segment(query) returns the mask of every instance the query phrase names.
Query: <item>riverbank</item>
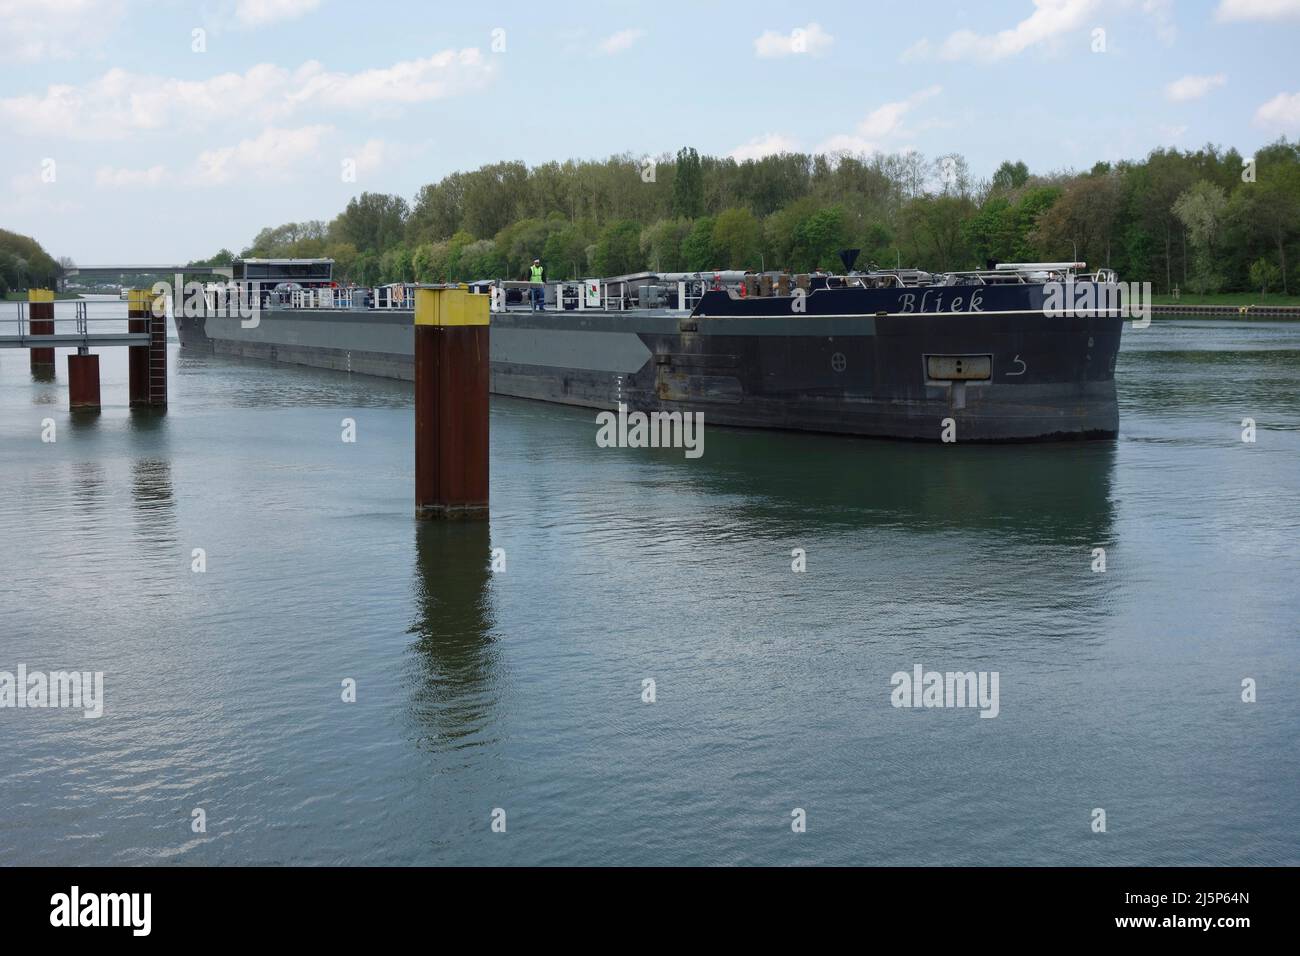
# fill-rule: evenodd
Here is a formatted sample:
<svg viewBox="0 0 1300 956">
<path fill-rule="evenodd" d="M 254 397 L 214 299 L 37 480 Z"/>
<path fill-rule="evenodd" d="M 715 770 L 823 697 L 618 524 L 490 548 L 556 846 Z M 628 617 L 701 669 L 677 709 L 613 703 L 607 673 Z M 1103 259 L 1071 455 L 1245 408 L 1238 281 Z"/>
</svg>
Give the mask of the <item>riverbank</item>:
<svg viewBox="0 0 1300 956">
<path fill-rule="evenodd" d="M 1251 319 L 1267 318 L 1272 319 L 1300 319 L 1300 295 L 1288 295 L 1272 293 L 1266 295 L 1250 292 L 1238 292 L 1207 295 L 1182 294 L 1177 298 L 1171 295 L 1156 295 L 1152 296 L 1153 316 L 1179 316 L 1183 317 L 1212 316 Z"/>
<path fill-rule="evenodd" d="M 1257 292 L 1235 292 L 1200 295 L 1183 293 L 1177 298 L 1171 295 L 1152 295 L 1153 304 L 1164 305 L 1229 306 L 1236 307 L 1247 305 L 1270 306 L 1300 306 L 1300 295 L 1286 295 L 1278 293 L 1261 294 Z"/>
<path fill-rule="evenodd" d="M 1152 304 L 1151 309 L 1153 317 L 1180 318 L 1208 318 L 1212 317 L 1245 320 L 1300 320 L 1300 306 L 1248 304 L 1237 305 L 1223 304 L 1192 305 L 1182 303 L 1175 305 Z"/>
<path fill-rule="evenodd" d="M 1273 293 L 1262 295 L 1256 292 L 1235 292 L 1205 295 L 1181 294 L 1176 298 L 1171 295 L 1152 295 L 1153 316 L 1208 317 L 1208 316 L 1250 319 L 1289 319 L 1300 320 L 1300 295 L 1288 295 Z"/>
</svg>

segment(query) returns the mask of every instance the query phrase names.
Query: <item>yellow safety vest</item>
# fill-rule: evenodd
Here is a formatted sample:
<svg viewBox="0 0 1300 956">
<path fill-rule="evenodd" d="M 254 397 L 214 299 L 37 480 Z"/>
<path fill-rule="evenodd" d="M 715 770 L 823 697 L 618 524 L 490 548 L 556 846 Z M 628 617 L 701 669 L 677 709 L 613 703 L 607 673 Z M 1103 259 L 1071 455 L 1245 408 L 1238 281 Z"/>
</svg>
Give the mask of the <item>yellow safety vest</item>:
<svg viewBox="0 0 1300 956">
<path fill-rule="evenodd" d="M 541 283 L 543 280 L 543 268 L 539 265 L 532 265 L 530 271 L 531 281 L 535 283 Z"/>
</svg>

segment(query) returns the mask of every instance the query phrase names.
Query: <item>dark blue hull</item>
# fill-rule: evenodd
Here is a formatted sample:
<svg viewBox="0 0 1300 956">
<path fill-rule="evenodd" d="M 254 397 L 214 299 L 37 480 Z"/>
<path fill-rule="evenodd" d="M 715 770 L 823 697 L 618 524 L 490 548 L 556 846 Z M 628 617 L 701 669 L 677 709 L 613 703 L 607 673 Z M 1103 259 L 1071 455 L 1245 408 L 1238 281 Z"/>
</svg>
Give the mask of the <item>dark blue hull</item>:
<svg viewBox="0 0 1300 956">
<path fill-rule="evenodd" d="M 1016 285 L 1001 287 L 938 287 L 876 290 L 832 289 L 809 293 L 800 312 L 789 297 L 741 298 L 727 292 L 707 293 L 694 313 L 577 311 L 493 313 L 491 331 L 493 392 L 606 410 L 624 402 L 631 410 L 701 412 L 708 424 L 939 441 L 971 442 L 1114 438 L 1119 428 L 1114 373 L 1123 322 L 1117 315 L 1052 316 L 1044 313 L 1042 286 Z M 271 311 L 251 330 L 230 319 L 181 319 L 181 343 L 233 354 L 399 378 L 411 378 L 411 312 Z"/>
</svg>

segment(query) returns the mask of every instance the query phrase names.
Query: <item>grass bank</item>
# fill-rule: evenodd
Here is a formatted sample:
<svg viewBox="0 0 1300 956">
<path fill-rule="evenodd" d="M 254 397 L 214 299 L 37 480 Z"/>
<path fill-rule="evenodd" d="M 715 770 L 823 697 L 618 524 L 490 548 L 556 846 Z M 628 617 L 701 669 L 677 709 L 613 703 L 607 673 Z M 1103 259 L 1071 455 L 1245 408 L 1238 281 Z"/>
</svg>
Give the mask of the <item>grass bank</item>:
<svg viewBox="0 0 1300 956">
<path fill-rule="evenodd" d="M 1202 295 L 1183 293 L 1176 301 L 1172 295 L 1152 295 L 1152 303 L 1157 305 L 1228 306 L 1236 308 L 1249 305 L 1258 307 L 1291 306 L 1300 306 L 1300 295 L 1283 295 L 1279 293 L 1270 293 L 1264 296 L 1259 293 L 1239 292 L 1241 293 L 1221 293 Z"/>
</svg>

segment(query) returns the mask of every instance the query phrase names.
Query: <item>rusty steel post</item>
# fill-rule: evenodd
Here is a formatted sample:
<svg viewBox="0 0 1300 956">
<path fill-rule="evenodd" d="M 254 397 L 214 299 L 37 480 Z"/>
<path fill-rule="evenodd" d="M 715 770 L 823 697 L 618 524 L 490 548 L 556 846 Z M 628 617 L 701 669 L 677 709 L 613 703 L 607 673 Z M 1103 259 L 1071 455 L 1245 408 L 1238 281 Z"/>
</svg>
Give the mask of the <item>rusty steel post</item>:
<svg viewBox="0 0 1300 956">
<path fill-rule="evenodd" d="M 149 348 L 132 346 L 128 350 L 129 405 L 148 405 L 149 389 L 148 376 Z M 147 290 L 133 289 L 127 291 L 128 299 L 128 331 L 132 333 L 141 333 L 149 331 L 149 321 L 151 317 L 151 297 Z"/>
<path fill-rule="evenodd" d="M 129 348 L 129 404 L 134 405 L 166 406 L 167 402 L 166 359 L 166 315 L 156 316 L 153 310 L 155 297 L 149 290 L 133 289 L 128 291 L 128 331 L 132 333 L 149 333 L 151 337 L 148 346 L 133 346 Z"/>
<path fill-rule="evenodd" d="M 101 399 L 99 355 L 78 353 L 67 355 L 68 366 L 69 398 L 70 409 L 101 409 Z"/>
<path fill-rule="evenodd" d="M 53 290 L 37 289 L 28 289 L 29 313 L 29 335 L 51 335 L 55 334 L 54 315 L 54 294 Z M 33 372 L 53 372 L 55 364 L 55 349 L 51 347 L 31 347 L 30 352 L 30 367 Z"/>
<path fill-rule="evenodd" d="M 469 293 L 464 287 L 418 288 L 415 297 L 414 358 L 415 408 L 415 484 L 417 518 L 484 518 L 488 517 L 489 467 L 489 296 Z"/>
</svg>

